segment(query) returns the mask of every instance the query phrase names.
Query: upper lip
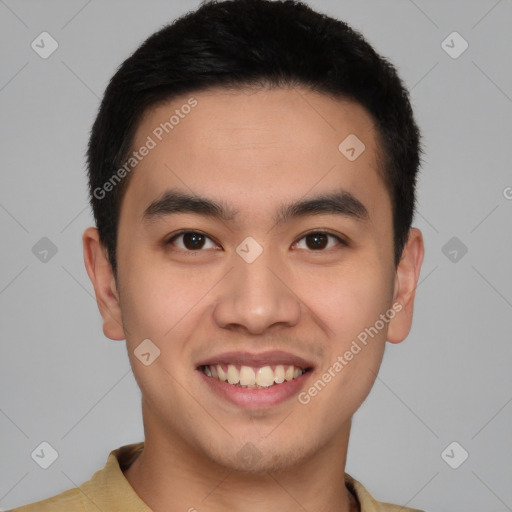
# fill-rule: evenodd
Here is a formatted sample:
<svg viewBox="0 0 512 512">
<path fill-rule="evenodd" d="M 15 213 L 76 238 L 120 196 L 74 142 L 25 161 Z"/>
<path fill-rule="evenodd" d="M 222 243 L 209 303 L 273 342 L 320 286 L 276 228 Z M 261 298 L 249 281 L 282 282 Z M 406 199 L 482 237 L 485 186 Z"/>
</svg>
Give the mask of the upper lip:
<svg viewBox="0 0 512 512">
<path fill-rule="evenodd" d="M 208 358 L 198 362 L 197 367 L 220 364 L 232 364 L 257 367 L 276 365 L 291 365 L 305 369 L 309 369 L 313 367 L 313 363 L 293 354 L 283 351 L 269 351 L 255 354 L 250 352 L 240 351 L 232 351 L 219 354 Z"/>
</svg>

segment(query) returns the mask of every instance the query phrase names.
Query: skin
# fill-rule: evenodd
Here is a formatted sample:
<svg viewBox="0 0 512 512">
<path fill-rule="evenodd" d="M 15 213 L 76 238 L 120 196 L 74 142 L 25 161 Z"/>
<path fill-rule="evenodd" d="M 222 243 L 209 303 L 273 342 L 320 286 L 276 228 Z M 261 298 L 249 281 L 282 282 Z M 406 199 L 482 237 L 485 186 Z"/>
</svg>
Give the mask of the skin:
<svg viewBox="0 0 512 512">
<path fill-rule="evenodd" d="M 412 227 L 400 264 L 394 266 L 391 202 L 377 168 L 378 145 L 373 121 L 362 106 L 303 89 L 278 88 L 247 91 L 213 89 L 178 98 L 148 110 L 138 126 L 133 147 L 138 149 L 155 128 L 193 95 L 199 104 L 136 166 L 122 203 L 117 246 L 118 278 L 116 282 L 95 228 L 88 228 L 83 235 L 85 265 L 94 287 L 107 338 L 126 341 L 133 372 L 141 390 L 145 440 L 145 450 L 124 474 L 136 492 L 155 512 L 196 508 L 202 511 L 308 510 L 349 512 L 358 509 L 348 490 L 342 485 L 352 416 L 371 391 L 387 344 L 404 341 L 411 327 L 414 297 L 424 253 L 421 231 Z M 295 397 L 271 407 L 250 410 L 233 405 L 209 390 L 196 370 L 197 361 L 227 351 L 261 352 L 278 348 L 312 361 L 316 367 L 307 385 L 314 383 L 351 345 L 361 331 L 375 323 L 394 304 L 400 304 L 402 310 L 305 406 Z M 186 212 L 145 223 L 141 216 L 148 205 L 170 187 L 222 201 L 239 211 L 231 221 L 221 221 Z M 279 205 L 341 188 L 353 194 L 368 209 L 368 220 L 328 214 L 301 216 L 276 227 L 273 219 Z M 181 229 L 198 230 L 208 236 L 202 249 L 187 252 L 182 236 L 165 246 L 171 235 Z M 351 163 L 337 148 L 346 135 L 355 133 L 367 149 Z M 144 366 L 134 355 L 135 348 L 148 337 L 162 352 L 151 366 Z M 305 234 L 324 230 L 349 240 L 348 247 L 329 237 L 328 247 L 319 250 L 306 243 Z M 263 253 L 249 265 L 234 250 L 249 235 L 263 247 Z M 250 468 L 237 454 L 250 441 L 261 456 Z"/>
</svg>

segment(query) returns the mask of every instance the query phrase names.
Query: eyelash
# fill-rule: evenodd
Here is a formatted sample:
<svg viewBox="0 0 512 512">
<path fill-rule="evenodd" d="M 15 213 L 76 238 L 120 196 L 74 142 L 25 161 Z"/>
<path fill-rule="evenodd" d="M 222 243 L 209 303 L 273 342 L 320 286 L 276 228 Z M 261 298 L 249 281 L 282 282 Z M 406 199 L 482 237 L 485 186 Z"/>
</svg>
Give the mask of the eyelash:
<svg viewBox="0 0 512 512">
<path fill-rule="evenodd" d="M 348 247 L 349 243 L 344 239 L 339 236 L 327 231 L 323 231 L 311 231 L 304 234 L 294 243 L 294 245 L 310 235 L 326 235 L 331 237 L 337 240 L 339 244 L 343 247 Z M 205 236 L 208 239 L 215 243 L 209 236 L 204 233 L 200 231 L 190 230 L 182 230 L 175 234 L 164 242 L 164 246 L 172 245 L 173 241 L 182 235 L 187 234 L 197 234 Z M 178 250 L 189 253 L 202 252 L 204 249 L 193 250 L 183 249 L 179 248 Z M 333 248 L 328 249 L 308 250 L 308 252 L 325 252 Z"/>
</svg>

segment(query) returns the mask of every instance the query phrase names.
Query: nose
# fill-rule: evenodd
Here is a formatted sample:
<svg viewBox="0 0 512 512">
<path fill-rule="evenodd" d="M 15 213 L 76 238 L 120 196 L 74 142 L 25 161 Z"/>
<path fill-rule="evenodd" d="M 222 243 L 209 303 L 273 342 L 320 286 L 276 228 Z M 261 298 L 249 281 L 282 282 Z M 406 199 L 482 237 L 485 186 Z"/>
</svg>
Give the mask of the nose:
<svg viewBox="0 0 512 512">
<path fill-rule="evenodd" d="M 248 262 L 236 254 L 234 256 L 234 267 L 221 283 L 213 313 L 214 320 L 219 327 L 227 329 L 242 330 L 252 334 L 261 334 L 271 328 L 292 327 L 298 324 L 301 314 L 301 301 L 293 287 L 293 283 L 288 272 L 283 267 L 283 263 L 272 257 L 269 251 L 263 250 L 262 254 L 254 261 Z"/>
</svg>

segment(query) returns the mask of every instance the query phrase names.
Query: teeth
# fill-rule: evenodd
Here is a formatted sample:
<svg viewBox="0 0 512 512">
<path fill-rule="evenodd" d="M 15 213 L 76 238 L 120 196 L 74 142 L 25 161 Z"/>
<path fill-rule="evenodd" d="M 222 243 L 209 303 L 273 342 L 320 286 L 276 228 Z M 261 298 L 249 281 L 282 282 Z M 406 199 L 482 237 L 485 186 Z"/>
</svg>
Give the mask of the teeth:
<svg viewBox="0 0 512 512">
<path fill-rule="evenodd" d="M 279 365 L 275 367 L 274 376 L 274 382 L 276 383 L 280 383 L 284 382 L 285 378 L 285 371 L 283 365 Z"/>
<path fill-rule="evenodd" d="M 236 365 L 231 364 L 227 365 L 227 371 L 219 364 L 215 365 L 208 365 L 203 367 L 203 371 L 207 376 L 212 377 L 239 387 L 256 388 L 267 388 L 299 377 L 306 371 L 301 368 L 293 366 L 277 365 L 273 370 L 271 366 L 266 366 L 255 368 L 243 365 L 238 369 Z"/>
<path fill-rule="evenodd" d="M 275 379 L 274 373 L 269 366 L 264 366 L 266 367 L 259 368 L 256 375 L 256 383 L 260 386 L 264 387 L 268 387 L 274 384 L 274 377 Z"/>
<path fill-rule="evenodd" d="M 233 365 L 228 365 L 227 378 L 227 379 L 230 384 L 237 384 L 239 381 L 239 372 L 235 366 Z"/>
<path fill-rule="evenodd" d="M 254 371 L 251 367 L 243 366 L 242 365 L 240 372 L 240 379 L 239 381 L 241 385 L 252 386 L 257 382 L 256 376 Z M 259 382 L 257 383 L 261 385 Z"/>
<path fill-rule="evenodd" d="M 216 367 L 216 372 L 217 370 L 219 380 L 224 381 L 224 382 L 227 381 L 227 376 L 223 369 L 221 365 L 214 366 L 215 369 Z"/>
</svg>

